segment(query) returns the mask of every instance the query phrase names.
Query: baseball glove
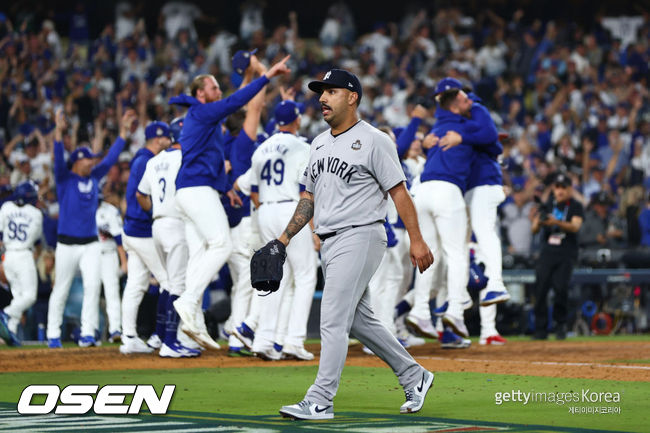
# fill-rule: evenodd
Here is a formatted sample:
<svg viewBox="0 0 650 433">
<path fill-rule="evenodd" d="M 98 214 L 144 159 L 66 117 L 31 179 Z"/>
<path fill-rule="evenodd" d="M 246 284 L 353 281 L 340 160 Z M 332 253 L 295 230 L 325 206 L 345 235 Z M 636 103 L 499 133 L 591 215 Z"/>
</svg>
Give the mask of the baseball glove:
<svg viewBox="0 0 650 433">
<path fill-rule="evenodd" d="M 286 257 L 286 247 L 279 240 L 274 239 L 255 252 L 251 260 L 251 283 L 254 288 L 259 291 L 270 293 L 277 291 L 283 276 L 283 267 Z"/>
</svg>

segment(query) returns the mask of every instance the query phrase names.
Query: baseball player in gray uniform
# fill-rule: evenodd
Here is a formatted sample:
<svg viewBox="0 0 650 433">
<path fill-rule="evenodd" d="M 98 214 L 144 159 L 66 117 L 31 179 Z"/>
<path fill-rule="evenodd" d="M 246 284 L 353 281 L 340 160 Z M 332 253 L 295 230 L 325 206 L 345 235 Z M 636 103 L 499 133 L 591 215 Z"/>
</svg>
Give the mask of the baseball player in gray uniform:
<svg viewBox="0 0 650 433">
<path fill-rule="evenodd" d="M 323 80 L 309 83 L 309 88 L 319 94 L 323 117 L 331 128 L 314 139 L 311 146 L 310 159 L 303 177 L 305 188 L 292 219 L 278 240 L 286 245 L 314 217 L 315 232 L 322 240 L 321 253 L 325 283 L 321 307 L 321 354 L 317 378 L 301 402 L 280 408 L 281 416 L 297 419 L 330 419 L 334 417 L 333 403 L 348 350 L 348 338 L 351 333 L 392 368 L 405 391 L 406 400 L 400 409 L 401 414 L 420 411 L 435 376 L 418 364 L 373 314 L 367 287 L 385 252 L 387 240 L 383 224 L 387 209 L 387 194 L 391 196 L 411 238 L 411 262 L 422 272 L 433 263 L 433 255 L 421 236 L 414 206 L 405 185 L 405 179 L 394 144 L 385 134 L 358 118 L 357 108 L 363 93 L 358 78 L 345 70 L 333 69 L 326 73 Z"/>
</svg>

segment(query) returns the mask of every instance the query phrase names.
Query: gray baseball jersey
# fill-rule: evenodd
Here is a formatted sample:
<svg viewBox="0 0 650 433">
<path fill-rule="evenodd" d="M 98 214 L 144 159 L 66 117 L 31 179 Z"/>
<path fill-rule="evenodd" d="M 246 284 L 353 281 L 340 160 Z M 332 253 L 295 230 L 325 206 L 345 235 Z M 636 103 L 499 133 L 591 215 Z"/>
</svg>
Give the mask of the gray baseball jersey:
<svg viewBox="0 0 650 433">
<path fill-rule="evenodd" d="M 315 138 L 312 143 L 309 163 L 303 175 L 302 183 L 307 191 L 314 194 L 314 217 L 315 233 L 320 234 L 331 233 L 348 227 L 365 225 L 385 219 L 387 211 L 387 190 L 406 180 L 397 155 L 396 146 L 388 136 L 364 121 L 359 121 L 348 130 L 335 136 L 328 130 Z"/>
</svg>

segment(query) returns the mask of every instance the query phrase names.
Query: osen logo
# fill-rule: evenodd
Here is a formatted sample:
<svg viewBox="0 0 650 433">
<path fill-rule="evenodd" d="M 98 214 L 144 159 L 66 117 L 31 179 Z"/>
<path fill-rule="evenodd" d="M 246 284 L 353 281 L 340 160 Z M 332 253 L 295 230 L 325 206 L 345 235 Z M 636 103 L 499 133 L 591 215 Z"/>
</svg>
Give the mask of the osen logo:
<svg viewBox="0 0 650 433">
<path fill-rule="evenodd" d="M 61 390 L 57 385 L 30 385 L 22 391 L 17 408 L 18 413 L 22 415 L 39 415 L 52 413 L 59 414 L 71 414 L 78 415 L 87 413 L 92 409 L 97 415 L 110 415 L 139 414 L 143 403 L 146 402 L 149 412 L 156 415 L 166 414 L 168 410 L 176 385 L 165 385 L 159 398 L 153 385 L 105 385 L 100 390 L 98 385 L 69 385 Z M 32 401 L 35 396 L 45 396 L 45 403 L 36 403 Z M 125 397 L 132 395 L 131 404 L 124 404 Z"/>
</svg>

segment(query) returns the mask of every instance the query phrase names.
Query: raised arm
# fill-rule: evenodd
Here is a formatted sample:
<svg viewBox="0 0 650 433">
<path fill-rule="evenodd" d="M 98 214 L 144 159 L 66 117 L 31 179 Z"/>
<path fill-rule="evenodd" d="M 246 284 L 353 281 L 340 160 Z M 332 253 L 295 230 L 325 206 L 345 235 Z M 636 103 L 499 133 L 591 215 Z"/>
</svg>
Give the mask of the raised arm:
<svg viewBox="0 0 650 433">
<path fill-rule="evenodd" d="M 122 151 L 126 142 L 127 137 L 132 124 L 136 120 L 137 116 L 134 110 L 130 109 L 124 113 L 121 121 L 120 130 L 120 134 L 110 148 L 108 152 L 101 162 L 96 165 L 93 169 L 91 175 L 99 179 L 105 176 L 113 165 L 118 162 L 119 155 Z"/>
<path fill-rule="evenodd" d="M 416 105 L 411 114 L 412 118 L 408 126 L 402 131 L 397 139 L 397 152 L 400 159 L 404 158 L 410 148 L 411 144 L 415 138 L 415 135 L 424 118 L 427 114 L 426 108 L 420 105 Z"/>
<path fill-rule="evenodd" d="M 292 217 L 289 223 L 282 234 L 278 239 L 281 242 L 286 246 L 288 245 L 292 237 L 296 235 L 303 227 L 309 223 L 313 216 L 314 212 L 314 203 L 313 194 L 306 191 L 302 191 L 300 196 L 300 200 Z"/>
<path fill-rule="evenodd" d="M 65 115 L 62 109 L 60 109 L 56 112 L 55 119 L 54 142 L 53 150 L 54 156 L 54 172 L 55 180 L 58 182 L 66 178 L 70 172 L 65 162 L 63 140 L 63 132 L 67 126 Z"/>
<path fill-rule="evenodd" d="M 410 248 L 410 256 L 413 266 L 417 266 L 422 274 L 434 261 L 433 255 L 426 243 L 423 239 L 419 228 L 416 210 L 412 200 L 405 186 L 405 182 L 401 182 L 389 190 L 392 199 L 409 235 L 411 245 Z"/>
</svg>

